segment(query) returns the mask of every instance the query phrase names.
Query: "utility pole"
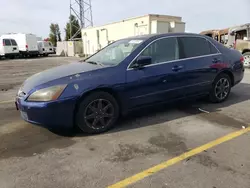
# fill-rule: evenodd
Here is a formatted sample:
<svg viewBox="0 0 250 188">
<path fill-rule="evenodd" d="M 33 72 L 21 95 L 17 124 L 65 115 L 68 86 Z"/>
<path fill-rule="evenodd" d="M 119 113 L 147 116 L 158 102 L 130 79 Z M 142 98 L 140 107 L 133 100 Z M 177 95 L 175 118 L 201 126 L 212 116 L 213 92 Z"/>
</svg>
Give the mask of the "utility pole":
<svg viewBox="0 0 250 188">
<path fill-rule="evenodd" d="M 75 15 L 76 17 L 79 21 L 81 28 L 72 36 L 71 28 L 70 29 L 70 40 L 72 40 L 80 33 L 82 28 L 92 27 L 93 25 L 92 9 L 91 0 L 70 0 L 70 15 Z M 73 27 L 74 27 L 73 23 L 70 23 L 70 27 Z"/>
</svg>

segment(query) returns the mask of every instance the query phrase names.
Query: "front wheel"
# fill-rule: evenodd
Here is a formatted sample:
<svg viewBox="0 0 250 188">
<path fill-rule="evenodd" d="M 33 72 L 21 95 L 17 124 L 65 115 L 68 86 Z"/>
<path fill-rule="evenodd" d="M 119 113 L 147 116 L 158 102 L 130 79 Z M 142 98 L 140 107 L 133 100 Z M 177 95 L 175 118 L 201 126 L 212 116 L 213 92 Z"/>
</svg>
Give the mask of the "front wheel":
<svg viewBox="0 0 250 188">
<path fill-rule="evenodd" d="M 108 130 L 114 126 L 119 116 L 119 105 L 118 105 L 116 100 L 113 96 L 108 93 L 104 92 L 96 92 L 89 95 L 80 103 L 77 114 L 76 115 L 76 125 L 84 132 L 91 134 L 95 134 L 104 132 Z"/>
<path fill-rule="evenodd" d="M 213 83 L 212 90 L 210 91 L 209 98 L 211 102 L 218 103 L 225 101 L 228 97 L 230 93 L 231 89 L 231 81 L 230 77 L 226 74 L 223 73 L 216 77 L 216 78 Z"/>
</svg>

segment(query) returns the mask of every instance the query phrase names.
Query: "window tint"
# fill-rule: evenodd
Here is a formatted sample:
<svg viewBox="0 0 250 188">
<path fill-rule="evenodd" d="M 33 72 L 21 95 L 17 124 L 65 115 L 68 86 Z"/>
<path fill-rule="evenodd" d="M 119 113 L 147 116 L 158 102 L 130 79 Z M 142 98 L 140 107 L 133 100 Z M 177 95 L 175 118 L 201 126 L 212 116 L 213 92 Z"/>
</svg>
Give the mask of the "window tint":
<svg viewBox="0 0 250 188">
<path fill-rule="evenodd" d="M 179 59 L 178 43 L 176 38 L 174 37 L 170 38 L 167 38 L 158 40 L 153 43 L 149 46 L 142 52 L 140 56 L 148 56 L 152 57 L 152 64 L 153 64 L 170 61 L 174 60 Z"/>
<path fill-rule="evenodd" d="M 200 56 L 211 54 L 210 49 L 210 45 L 211 45 L 206 39 L 197 37 L 180 37 L 179 39 L 181 51 L 181 58 L 188 58 Z"/>
<path fill-rule="evenodd" d="M 208 42 L 210 47 L 210 52 L 211 54 L 215 54 L 219 52 L 218 51 L 212 44 Z"/>
<path fill-rule="evenodd" d="M 4 42 L 5 46 L 11 46 L 11 43 L 9 39 L 3 39 L 3 44 Z"/>
<path fill-rule="evenodd" d="M 17 46 L 17 44 L 15 40 L 11 39 L 11 43 L 13 46 Z"/>
</svg>

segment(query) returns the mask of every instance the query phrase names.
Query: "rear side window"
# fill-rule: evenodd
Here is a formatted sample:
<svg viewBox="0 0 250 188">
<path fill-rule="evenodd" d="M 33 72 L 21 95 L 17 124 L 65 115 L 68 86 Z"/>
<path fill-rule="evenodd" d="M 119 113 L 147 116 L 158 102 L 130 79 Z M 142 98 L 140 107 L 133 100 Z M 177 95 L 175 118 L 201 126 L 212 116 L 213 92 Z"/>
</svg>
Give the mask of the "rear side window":
<svg viewBox="0 0 250 188">
<path fill-rule="evenodd" d="M 11 46 L 11 43 L 9 39 L 3 39 L 3 44 L 6 46 Z"/>
<path fill-rule="evenodd" d="M 215 47 L 214 45 L 213 45 L 209 42 L 208 42 L 210 46 L 210 50 L 211 54 L 215 54 L 219 52 L 218 51 Z"/>
<path fill-rule="evenodd" d="M 13 46 L 17 46 L 17 44 L 15 40 L 11 39 L 11 43 Z"/>
<path fill-rule="evenodd" d="M 180 58 L 189 58 L 201 56 L 212 54 L 211 51 L 211 45 L 206 39 L 197 37 L 181 37 L 179 38 L 180 52 Z"/>
</svg>

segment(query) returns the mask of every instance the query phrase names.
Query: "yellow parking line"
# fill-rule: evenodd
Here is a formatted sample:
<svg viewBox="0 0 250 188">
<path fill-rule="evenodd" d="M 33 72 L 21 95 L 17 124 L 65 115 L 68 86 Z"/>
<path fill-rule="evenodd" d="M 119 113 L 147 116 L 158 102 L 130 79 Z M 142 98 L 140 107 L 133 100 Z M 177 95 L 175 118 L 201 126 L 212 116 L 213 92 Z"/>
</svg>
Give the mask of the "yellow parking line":
<svg viewBox="0 0 250 188">
<path fill-rule="evenodd" d="M 11 100 L 7 101 L 0 101 L 0 104 L 5 104 L 14 102 L 14 100 Z"/>
<path fill-rule="evenodd" d="M 109 188 L 118 188 L 125 187 L 136 182 L 141 180 L 157 172 L 175 164 L 183 160 L 200 153 L 206 150 L 223 143 L 235 138 L 250 131 L 250 127 L 234 132 L 215 140 L 208 143 L 204 145 L 198 147 L 181 155 L 164 162 L 157 165 L 132 176 L 125 179 L 108 187 Z"/>
</svg>

